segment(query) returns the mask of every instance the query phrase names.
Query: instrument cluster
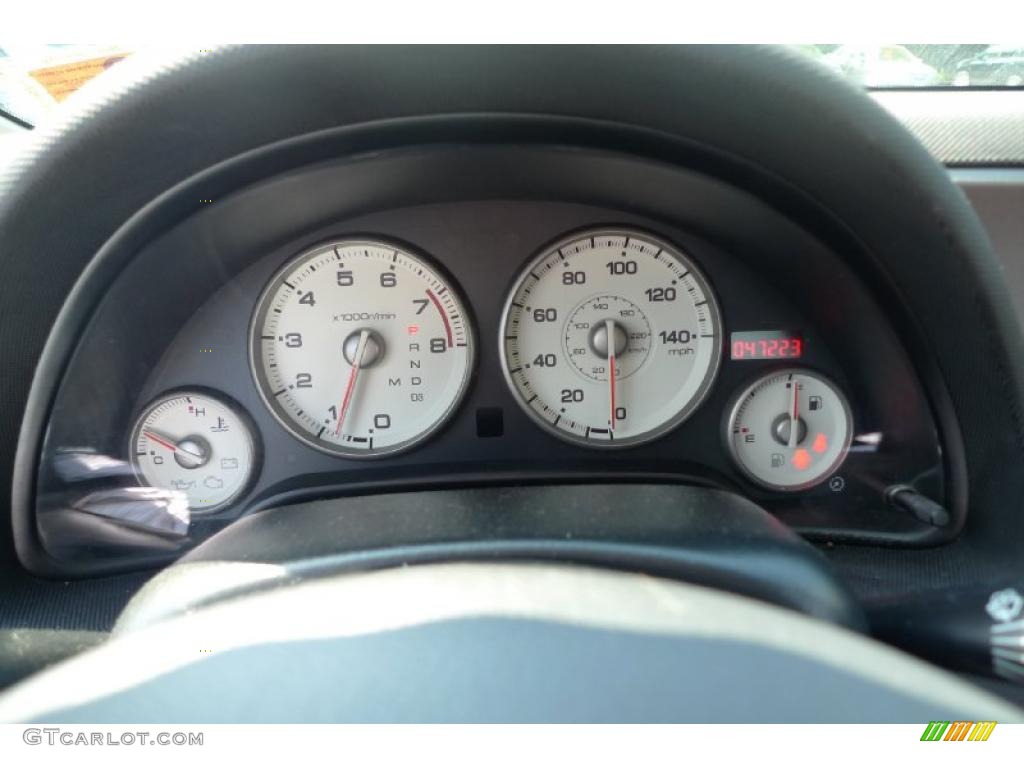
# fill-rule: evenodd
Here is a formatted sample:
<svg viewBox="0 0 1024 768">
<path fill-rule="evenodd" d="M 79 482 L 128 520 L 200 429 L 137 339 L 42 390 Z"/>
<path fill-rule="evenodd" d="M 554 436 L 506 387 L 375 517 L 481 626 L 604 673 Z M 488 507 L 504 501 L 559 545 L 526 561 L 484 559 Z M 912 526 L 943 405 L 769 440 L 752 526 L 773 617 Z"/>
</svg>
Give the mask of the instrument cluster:
<svg viewBox="0 0 1024 768">
<path fill-rule="evenodd" d="M 886 493 L 898 485 L 944 499 L 947 473 L 931 402 L 902 341 L 864 282 L 833 251 L 763 205 L 739 194 L 711 208 L 704 202 L 723 194 L 699 176 L 681 176 L 673 193 L 648 165 L 618 164 L 606 175 L 611 198 L 635 175 L 631 207 L 579 202 L 580 190 L 408 204 L 387 170 L 425 162 L 424 179 L 438 158 L 428 155 L 331 166 L 252 186 L 155 237 L 103 289 L 54 388 L 41 437 L 33 500 L 41 547 L 60 564 L 53 573 L 97 573 L 173 556 L 247 514 L 308 499 L 471 486 L 610 482 L 702 484 L 740 493 L 812 538 L 924 543 L 934 534 L 918 520 L 888 506 Z M 545 158 L 544 173 L 560 163 L 578 164 L 557 178 L 598 191 L 601 181 L 578 170 L 611 161 L 571 154 Z M 468 157 L 465 150 L 444 159 L 506 184 L 518 178 L 487 171 L 488 158 L 507 168 L 509 149 Z"/>
<path fill-rule="evenodd" d="M 503 306 L 498 338 L 478 341 L 459 286 L 429 258 L 404 244 L 383 239 L 345 238 L 318 244 L 286 262 L 264 288 L 253 313 L 249 342 L 251 374 L 266 409 L 293 438 L 333 456 L 374 460 L 413 449 L 445 427 L 461 405 L 472 378 L 477 342 L 499 347 L 502 371 L 514 400 L 538 426 L 556 438 L 595 450 L 623 450 L 656 440 L 680 426 L 705 401 L 715 382 L 727 340 L 717 299 L 700 266 L 673 243 L 642 230 L 598 228 L 575 233 L 541 249 L 524 264 Z M 760 376 L 732 398 L 723 419 L 724 439 L 736 467 L 753 483 L 780 492 L 802 491 L 826 480 L 842 466 L 855 429 L 847 399 L 837 385 L 809 368 L 790 368 Z M 231 507 L 257 471 L 252 424 L 226 396 L 175 389 L 144 408 L 130 437 L 132 461 L 141 483 L 180 499 L 191 514 L 204 514 Z M 734 331 L 730 348 L 733 359 L 800 359 L 803 337 L 769 331 Z"/>
</svg>

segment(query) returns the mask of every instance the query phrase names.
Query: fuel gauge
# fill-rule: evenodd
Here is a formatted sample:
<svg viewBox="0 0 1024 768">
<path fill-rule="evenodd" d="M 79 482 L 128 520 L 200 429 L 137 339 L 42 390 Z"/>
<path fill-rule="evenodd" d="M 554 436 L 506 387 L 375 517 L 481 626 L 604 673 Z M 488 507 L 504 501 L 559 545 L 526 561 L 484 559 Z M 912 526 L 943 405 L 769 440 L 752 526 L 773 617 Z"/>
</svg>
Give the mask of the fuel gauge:
<svg viewBox="0 0 1024 768">
<path fill-rule="evenodd" d="M 208 513 L 228 505 L 244 491 L 252 477 L 255 461 L 254 436 L 243 415 L 231 405 L 207 394 L 193 391 L 177 391 L 161 397 L 142 412 L 132 433 L 130 447 L 133 463 L 140 481 L 149 486 L 185 493 L 192 513 Z"/>
<path fill-rule="evenodd" d="M 726 429 L 726 441 L 731 454 L 737 465 L 750 479 L 767 488 L 782 491 L 797 491 L 816 485 L 831 475 L 844 460 L 852 438 L 853 428 L 850 408 L 844 395 L 833 383 L 820 374 L 804 369 L 793 368 L 775 372 L 760 378 L 741 392 L 730 409 Z"/>
</svg>

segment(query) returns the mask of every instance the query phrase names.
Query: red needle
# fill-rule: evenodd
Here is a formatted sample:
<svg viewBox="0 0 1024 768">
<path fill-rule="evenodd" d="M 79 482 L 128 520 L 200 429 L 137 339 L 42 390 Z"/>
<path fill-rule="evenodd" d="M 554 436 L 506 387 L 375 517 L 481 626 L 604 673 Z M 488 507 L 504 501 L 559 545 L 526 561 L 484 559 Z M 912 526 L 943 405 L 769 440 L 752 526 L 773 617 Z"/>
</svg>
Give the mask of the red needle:
<svg viewBox="0 0 1024 768">
<path fill-rule="evenodd" d="M 151 440 L 165 447 L 173 452 L 178 452 L 178 446 L 160 437 L 154 433 L 149 431 L 144 431 L 143 434 Z"/>
<path fill-rule="evenodd" d="M 797 381 L 794 377 L 791 382 L 793 394 L 791 417 L 791 430 L 789 438 L 789 447 L 796 445 L 796 435 L 798 428 L 798 418 L 799 412 L 798 407 L 798 385 Z"/>
<path fill-rule="evenodd" d="M 614 347 L 615 343 L 614 332 L 615 326 L 613 321 L 606 321 L 606 330 L 608 349 L 608 357 L 610 400 L 611 415 L 610 422 L 611 429 L 614 430 L 616 426 L 616 384 L 615 380 L 616 368 L 616 361 Z"/>
<path fill-rule="evenodd" d="M 349 408 L 357 379 L 369 332 L 364 330 L 360 335 L 342 402 L 341 403 L 335 430 L 335 436 L 339 434 Z"/>
</svg>

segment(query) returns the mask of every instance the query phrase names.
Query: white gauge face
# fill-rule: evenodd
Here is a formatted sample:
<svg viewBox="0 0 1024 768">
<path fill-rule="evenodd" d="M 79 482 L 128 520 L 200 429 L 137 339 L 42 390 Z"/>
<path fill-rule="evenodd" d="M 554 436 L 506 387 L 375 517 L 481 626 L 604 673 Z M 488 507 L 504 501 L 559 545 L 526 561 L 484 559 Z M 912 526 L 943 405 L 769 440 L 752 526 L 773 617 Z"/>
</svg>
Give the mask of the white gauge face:
<svg viewBox="0 0 1024 768">
<path fill-rule="evenodd" d="M 770 489 L 786 491 L 800 490 L 818 484 L 835 472 L 845 457 L 851 441 L 853 425 L 848 403 L 836 386 L 820 375 L 804 369 L 787 369 L 760 378 L 741 393 L 731 408 L 726 437 L 733 458 L 748 477 Z"/>
<path fill-rule="evenodd" d="M 424 260 L 393 244 L 355 239 L 332 242 L 312 248 L 286 265 L 270 282 L 259 302 L 251 330 L 251 360 L 255 379 L 265 402 L 283 426 L 299 439 L 323 451 L 352 458 L 373 458 L 409 448 L 438 430 L 452 414 L 464 394 L 471 376 L 474 351 L 472 333 L 466 310 L 454 287 Z"/>
<path fill-rule="evenodd" d="M 721 359 L 721 322 L 716 300 L 700 270 L 675 246 L 639 231 L 598 229 L 577 234 L 544 250 L 524 271 L 506 304 L 500 342 L 506 377 L 526 412 L 544 428 L 569 441 L 604 448 L 626 447 L 653 440 L 684 421 L 708 394 Z"/>
<path fill-rule="evenodd" d="M 146 408 L 140 416 L 132 433 L 130 447 L 138 479 L 146 485 L 185 494 L 192 513 L 207 513 L 226 506 L 245 490 L 253 474 L 255 458 L 253 436 L 243 417 L 234 409 L 218 399 L 197 392 L 181 391 L 164 396 Z"/>
</svg>

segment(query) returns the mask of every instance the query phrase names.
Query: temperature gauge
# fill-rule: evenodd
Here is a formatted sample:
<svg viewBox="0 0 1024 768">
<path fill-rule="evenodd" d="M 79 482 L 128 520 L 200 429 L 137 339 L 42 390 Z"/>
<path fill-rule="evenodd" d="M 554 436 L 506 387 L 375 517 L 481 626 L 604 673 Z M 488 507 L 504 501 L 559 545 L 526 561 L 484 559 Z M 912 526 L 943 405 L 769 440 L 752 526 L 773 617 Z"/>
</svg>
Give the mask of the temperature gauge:
<svg viewBox="0 0 1024 768">
<path fill-rule="evenodd" d="M 255 460 L 253 435 L 244 418 L 235 408 L 208 395 L 190 391 L 180 391 L 163 396 L 144 410 L 132 432 L 130 448 L 138 479 L 146 485 L 184 493 L 192 513 L 208 513 L 227 505 L 244 491 L 252 476 Z"/>
<path fill-rule="evenodd" d="M 750 479 L 767 488 L 782 491 L 797 491 L 816 485 L 832 474 L 844 460 L 852 438 L 852 417 L 846 398 L 834 384 L 819 374 L 803 369 L 787 369 L 764 376 L 742 391 L 730 410 L 726 430 L 727 445 L 738 466 Z"/>
</svg>

